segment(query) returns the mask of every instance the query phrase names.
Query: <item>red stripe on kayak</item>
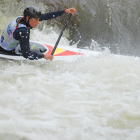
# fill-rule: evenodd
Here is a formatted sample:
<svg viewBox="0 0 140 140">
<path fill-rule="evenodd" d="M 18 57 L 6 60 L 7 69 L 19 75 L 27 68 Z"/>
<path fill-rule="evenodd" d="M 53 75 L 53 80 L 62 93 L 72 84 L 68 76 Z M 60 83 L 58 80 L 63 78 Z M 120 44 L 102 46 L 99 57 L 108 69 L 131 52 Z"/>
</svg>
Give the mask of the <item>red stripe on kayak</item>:
<svg viewBox="0 0 140 140">
<path fill-rule="evenodd" d="M 55 56 L 62 56 L 75 55 L 83 55 L 83 53 L 79 53 L 67 50 L 66 50 L 62 52 L 54 55 Z M 53 49 L 53 47 L 51 45 L 43 44 L 48 47 L 48 51 L 47 54 L 51 54 L 51 53 Z"/>
<path fill-rule="evenodd" d="M 75 55 L 83 55 L 83 53 L 79 53 L 71 51 L 66 50 L 66 51 L 63 52 L 55 55 L 56 56 L 62 56 Z"/>
</svg>

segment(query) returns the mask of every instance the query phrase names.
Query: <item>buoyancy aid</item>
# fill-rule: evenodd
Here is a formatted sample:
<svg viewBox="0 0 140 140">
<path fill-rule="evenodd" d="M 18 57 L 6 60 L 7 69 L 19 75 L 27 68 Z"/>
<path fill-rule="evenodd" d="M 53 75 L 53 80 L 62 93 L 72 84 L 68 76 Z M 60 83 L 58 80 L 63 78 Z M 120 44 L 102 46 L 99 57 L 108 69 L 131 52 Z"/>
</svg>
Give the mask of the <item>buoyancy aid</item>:
<svg viewBox="0 0 140 140">
<path fill-rule="evenodd" d="M 28 27 L 24 24 L 22 24 L 20 23 L 16 29 L 17 19 L 24 16 L 20 16 L 16 18 L 5 28 L 5 29 L 2 34 L 1 38 L 0 39 L 0 44 L 2 48 L 8 51 L 14 50 L 19 43 L 19 40 L 14 39 L 13 32 L 14 34 L 15 30 L 19 29 L 17 28 L 22 28 L 22 27 L 26 28 Z"/>
</svg>

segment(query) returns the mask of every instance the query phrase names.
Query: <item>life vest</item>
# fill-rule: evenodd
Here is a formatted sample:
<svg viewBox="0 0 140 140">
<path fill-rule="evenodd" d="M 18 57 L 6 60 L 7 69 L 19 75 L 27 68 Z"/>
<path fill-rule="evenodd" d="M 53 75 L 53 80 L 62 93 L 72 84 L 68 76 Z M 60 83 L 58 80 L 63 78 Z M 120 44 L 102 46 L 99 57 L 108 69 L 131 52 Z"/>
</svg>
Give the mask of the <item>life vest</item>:
<svg viewBox="0 0 140 140">
<path fill-rule="evenodd" d="M 23 24 L 19 24 L 18 27 L 18 28 L 16 28 L 17 20 L 19 18 L 24 16 L 18 16 L 20 17 L 15 18 L 6 28 L 3 32 L 1 37 L 0 40 L 0 44 L 2 48 L 8 51 L 10 51 L 14 50 L 19 43 L 19 40 L 14 39 L 13 34 L 15 30 L 19 28 L 24 27 L 27 28 L 27 26 Z"/>
</svg>

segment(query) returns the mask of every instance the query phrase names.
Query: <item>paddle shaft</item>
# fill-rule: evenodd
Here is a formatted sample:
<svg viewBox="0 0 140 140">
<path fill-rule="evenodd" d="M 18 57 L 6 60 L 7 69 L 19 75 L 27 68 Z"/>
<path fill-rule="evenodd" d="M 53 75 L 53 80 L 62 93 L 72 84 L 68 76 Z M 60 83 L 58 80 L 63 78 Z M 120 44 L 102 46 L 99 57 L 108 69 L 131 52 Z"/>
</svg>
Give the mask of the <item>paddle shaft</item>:
<svg viewBox="0 0 140 140">
<path fill-rule="evenodd" d="M 58 38 L 56 43 L 51 53 L 51 55 L 53 55 L 58 45 L 61 38 L 66 27 L 70 18 L 71 18 L 72 14 L 69 14 L 68 19 L 67 19 L 63 28 L 59 36 L 59 38 Z"/>
</svg>

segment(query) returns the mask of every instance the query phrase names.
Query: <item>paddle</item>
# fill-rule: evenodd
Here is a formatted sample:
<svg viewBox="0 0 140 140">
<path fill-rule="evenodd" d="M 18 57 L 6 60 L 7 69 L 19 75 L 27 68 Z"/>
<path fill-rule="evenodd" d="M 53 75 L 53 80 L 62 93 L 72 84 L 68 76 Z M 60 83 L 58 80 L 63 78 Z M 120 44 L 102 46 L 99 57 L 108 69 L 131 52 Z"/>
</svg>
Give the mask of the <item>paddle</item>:
<svg viewBox="0 0 140 140">
<path fill-rule="evenodd" d="M 69 14 L 68 19 L 67 19 L 63 28 L 60 34 L 54 47 L 51 53 L 51 55 L 53 55 L 56 49 L 61 38 L 66 27 L 70 18 L 71 18 L 72 14 Z"/>
</svg>

